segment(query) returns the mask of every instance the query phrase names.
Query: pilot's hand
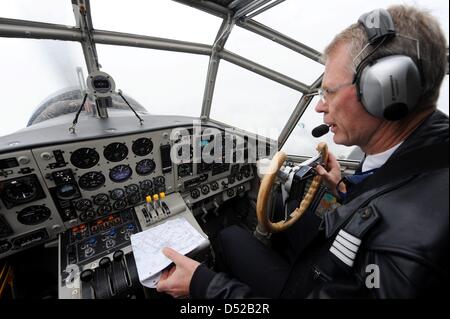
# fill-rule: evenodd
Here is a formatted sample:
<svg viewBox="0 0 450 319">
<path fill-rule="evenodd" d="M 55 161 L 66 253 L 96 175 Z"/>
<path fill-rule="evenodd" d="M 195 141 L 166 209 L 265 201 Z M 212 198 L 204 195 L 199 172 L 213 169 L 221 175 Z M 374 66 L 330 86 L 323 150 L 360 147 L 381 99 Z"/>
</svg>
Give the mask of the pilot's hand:
<svg viewBox="0 0 450 319">
<path fill-rule="evenodd" d="M 328 171 L 324 169 L 321 165 L 317 165 L 315 169 L 318 175 L 322 176 L 324 184 L 337 196 L 336 187 L 337 183 L 341 180 L 341 174 L 340 165 L 335 156 L 330 152 L 328 152 L 328 161 L 326 164 Z M 340 191 L 345 192 L 345 189 L 341 189 Z M 343 183 L 340 184 L 343 186 Z"/>
<path fill-rule="evenodd" d="M 156 288 L 158 292 L 164 292 L 176 298 L 183 298 L 189 296 L 189 289 L 191 280 L 194 272 L 200 263 L 190 258 L 185 256 L 170 248 L 165 247 L 162 251 L 165 256 L 173 261 L 176 264 L 169 270 L 164 271 L 161 276 Z"/>
</svg>

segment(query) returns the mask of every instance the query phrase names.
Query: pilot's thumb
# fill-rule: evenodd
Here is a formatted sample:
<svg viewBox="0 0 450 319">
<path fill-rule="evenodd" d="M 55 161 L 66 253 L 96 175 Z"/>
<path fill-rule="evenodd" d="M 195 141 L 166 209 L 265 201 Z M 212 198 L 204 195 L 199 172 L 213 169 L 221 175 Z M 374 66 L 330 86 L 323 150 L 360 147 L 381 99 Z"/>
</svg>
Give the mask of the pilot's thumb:
<svg viewBox="0 0 450 319">
<path fill-rule="evenodd" d="M 184 256 L 173 249 L 168 247 L 166 247 L 162 249 L 162 253 L 176 264 L 184 258 Z"/>
</svg>

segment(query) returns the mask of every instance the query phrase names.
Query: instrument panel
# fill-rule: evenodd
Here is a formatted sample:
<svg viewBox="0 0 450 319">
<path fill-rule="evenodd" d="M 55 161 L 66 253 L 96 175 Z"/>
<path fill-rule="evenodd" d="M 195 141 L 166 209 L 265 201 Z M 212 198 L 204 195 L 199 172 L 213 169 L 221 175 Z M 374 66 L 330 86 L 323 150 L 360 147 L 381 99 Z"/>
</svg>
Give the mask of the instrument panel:
<svg viewBox="0 0 450 319">
<path fill-rule="evenodd" d="M 68 228 L 109 214 L 113 212 L 137 205 L 144 200 L 146 196 L 166 192 L 174 192 L 174 178 L 172 169 L 163 172 L 162 157 L 168 145 L 170 151 L 170 131 L 160 131 L 156 132 L 81 142 L 74 144 L 65 144 L 54 147 L 45 147 L 32 150 L 41 171 L 47 188 L 52 192 L 54 200 L 62 213 L 62 218 Z M 62 154 L 59 162 L 55 154 Z"/>
<path fill-rule="evenodd" d="M 208 133 L 206 129 L 196 136 L 193 128 L 183 128 L 186 134 L 183 138 L 189 141 L 187 147 L 181 142 L 182 138 L 174 138 L 174 130 L 170 128 L 118 136 L 114 136 L 43 146 L 21 151 L 16 151 L 0 155 L 0 258 L 56 238 L 62 232 L 99 220 L 145 203 L 147 196 L 156 197 L 178 192 L 194 214 L 204 216 L 212 209 L 216 209 L 222 202 L 250 190 L 250 180 L 254 178 L 253 167 L 249 162 L 250 140 L 236 136 L 226 135 L 223 130 L 215 129 L 213 133 Z M 172 156 L 177 155 L 185 155 L 181 160 L 172 161 Z M 209 158 L 205 154 L 214 155 Z"/>
<path fill-rule="evenodd" d="M 38 165 L 34 159 L 32 151 L 28 150 L 14 153 L 14 157 L 0 157 L 0 256 L 7 255 L 33 246 L 48 239 L 56 237 L 58 233 L 64 230 L 64 224 L 52 199 L 49 189 L 45 187 L 45 182 Z"/>
</svg>

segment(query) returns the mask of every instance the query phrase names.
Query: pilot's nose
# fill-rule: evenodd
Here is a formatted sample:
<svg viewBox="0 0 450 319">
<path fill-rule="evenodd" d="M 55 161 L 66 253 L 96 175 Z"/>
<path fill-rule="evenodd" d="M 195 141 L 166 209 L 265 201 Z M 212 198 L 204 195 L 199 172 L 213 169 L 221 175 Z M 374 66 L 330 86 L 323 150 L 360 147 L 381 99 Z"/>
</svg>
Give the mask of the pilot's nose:
<svg viewBox="0 0 450 319">
<path fill-rule="evenodd" d="M 319 99 L 319 100 L 315 107 L 315 111 L 319 113 L 327 113 L 328 111 L 328 107 L 327 103 L 325 103 L 321 100 L 323 99 Z"/>
</svg>

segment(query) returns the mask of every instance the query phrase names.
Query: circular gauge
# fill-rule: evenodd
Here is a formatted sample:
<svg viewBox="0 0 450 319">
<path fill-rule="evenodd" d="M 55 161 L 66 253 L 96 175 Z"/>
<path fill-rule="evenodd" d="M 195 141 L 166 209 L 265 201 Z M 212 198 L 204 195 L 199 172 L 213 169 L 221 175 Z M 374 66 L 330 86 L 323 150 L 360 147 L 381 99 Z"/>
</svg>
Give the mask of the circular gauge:
<svg viewBox="0 0 450 319">
<path fill-rule="evenodd" d="M 93 148 L 80 148 L 73 152 L 70 158 L 71 163 L 78 168 L 85 169 L 91 168 L 97 164 L 99 160 L 99 155 L 95 149 Z"/>
<path fill-rule="evenodd" d="M 37 195 L 38 191 L 34 184 L 25 181 L 15 180 L 10 182 L 8 186 L 3 190 L 3 195 L 6 200 L 11 202 L 15 204 L 19 204 L 28 202 L 33 200 Z"/>
<path fill-rule="evenodd" d="M 142 175 L 146 175 L 150 174 L 154 171 L 156 166 L 155 162 L 151 159 L 145 159 L 138 162 L 135 169 L 137 174 Z"/>
<path fill-rule="evenodd" d="M 110 212 L 111 212 L 112 209 L 110 205 L 103 205 L 99 206 L 97 210 L 97 214 L 100 216 L 104 215 Z"/>
<path fill-rule="evenodd" d="M 109 176 L 112 181 L 117 183 L 126 181 L 127 180 L 131 177 L 132 173 L 132 169 L 127 165 L 117 165 L 110 170 Z"/>
<path fill-rule="evenodd" d="M 89 172 L 84 174 L 80 177 L 78 182 L 80 187 L 81 188 L 85 190 L 91 191 L 100 188 L 105 182 L 105 177 L 101 172 L 97 172 L 93 171 L 94 172 Z"/>
<path fill-rule="evenodd" d="M 216 182 L 212 182 L 211 185 L 211 190 L 216 191 L 218 188 L 219 190 L 219 184 Z"/>
<path fill-rule="evenodd" d="M 190 196 L 194 199 L 196 199 L 201 195 L 199 190 L 197 189 L 193 189 L 190 194 L 192 195 Z"/>
<path fill-rule="evenodd" d="M 92 207 L 92 202 L 88 199 L 80 199 L 82 200 L 78 200 L 75 204 L 75 208 L 80 211 L 85 211 L 89 208 Z"/>
<path fill-rule="evenodd" d="M 117 188 L 110 191 L 110 196 L 112 200 L 117 200 L 121 199 L 125 197 L 125 191 L 121 188 Z"/>
<path fill-rule="evenodd" d="M 153 182 L 150 180 L 145 180 L 141 182 L 140 183 L 140 187 L 143 193 L 147 193 L 151 190 L 153 186 Z"/>
<path fill-rule="evenodd" d="M 41 223 L 48 219 L 50 217 L 51 213 L 50 209 L 45 206 L 41 205 L 34 205 L 25 208 L 18 213 L 17 218 L 19 222 L 25 225 L 36 225 Z"/>
<path fill-rule="evenodd" d="M 151 139 L 143 137 L 144 138 L 140 138 L 133 142 L 132 149 L 133 153 L 136 155 L 140 156 L 144 156 L 148 154 L 152 151 L 153 147 L 153 143 Z"/>
<path fill-rule="evenodd" d="M 102 97 L 102 98 L 110 96 L 111 93 L 115 91 L 115 83 L 112 77 L 108 74 L 104 72 L 100 71 L 92 71 L 88 76 L 86 82 L 87 87 L 89 92 L 94 94 L 94 96 L 98 97 Z"/>
<path fill-rule="evenodd" d="M 103 193 L 100 193 L 95 196 L 93 200 L 93 203 L 97 205 L 104 205 L 108 203 L 109 202 L 109 198 L 107 194 Z"/>
<path fill-rule="evenodd" d="M 111 162 L 118 162 L 123 160 L 127 157 L 128 153 L 128 148 L 124 143 L 120 143 L 116 142 L 112 143 L 105 147 L 103 154 L 106 159 Z"/>
<path fill-rule="evenodd" d="M 139 191 L 139 186 L 135 184 L 130 184 L 132 185 L 125 186 L 126 194 L 128 195 L 132 194 L 140 192 Z"/>
<path fill-rule="evenodd" d="M 119 210 L 124 208 L 128 205 L 127 204 L 125 200 L 116 200 L 118 201 L 114 202 L 113 207 L 114 210 Z"/>
<path fill-rule="evenodd" d="M 201 188 L 201 190 L 202 194 L 206 195 L 207 194 L 210 192 L 210 187 L 207 185 L 203 185 Z"/>
<path fill-rule="evenodd" d="M 138 194 L 133 194 L 128 197 L 128 201 L 130 205 L 134 205 L 141 201 L 141 196 Z"/>
<path fill-rule="evenodd" d="M 159 176 L 155 178 L 154 181 L 155 186 L 164 186 L 165 184 L 165 178 L 163 176 Z"/>
<path fill-rule="evenodd" d="M 95 213 L 93 209 L 91 208 L 84 212 L 79 215 L 79 219 L 83 222 L 91 219 L 95 217 Z"/>
</svg>

